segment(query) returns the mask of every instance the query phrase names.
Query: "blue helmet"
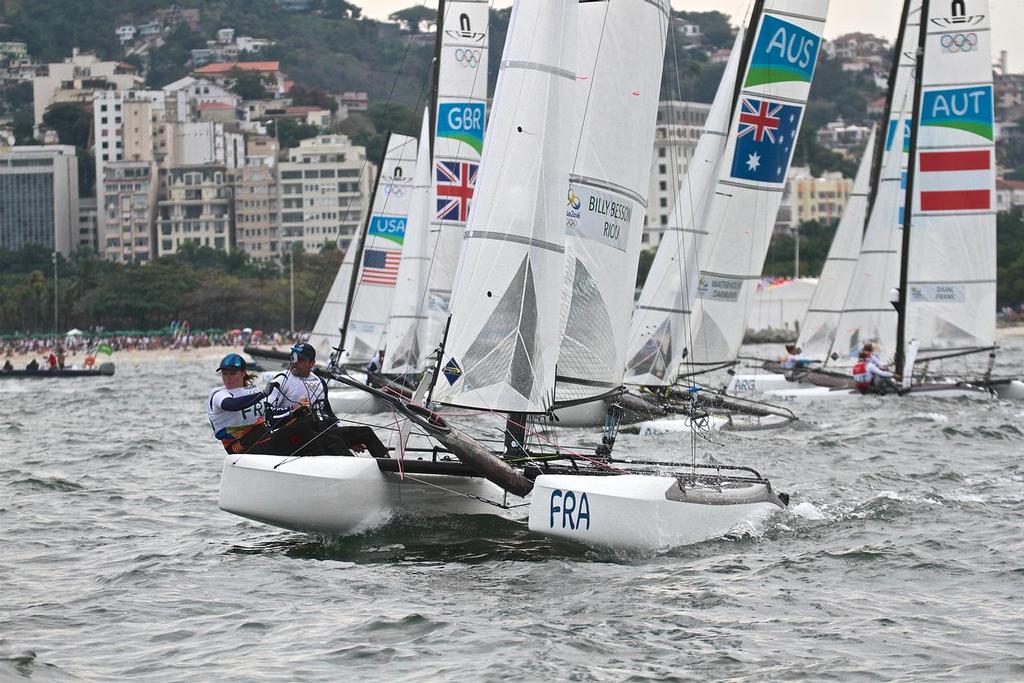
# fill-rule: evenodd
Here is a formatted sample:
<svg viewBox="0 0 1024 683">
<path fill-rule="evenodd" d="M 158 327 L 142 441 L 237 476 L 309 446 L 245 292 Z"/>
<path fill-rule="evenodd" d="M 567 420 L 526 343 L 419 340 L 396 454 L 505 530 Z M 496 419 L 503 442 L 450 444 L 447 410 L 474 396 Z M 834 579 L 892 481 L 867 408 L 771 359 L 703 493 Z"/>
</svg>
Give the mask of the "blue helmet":
<svg viewBox="0 0 1024 683">
<path fill-rule="evenodd" d="M 296 344 L 291 348 L 292 362 L 299 360 L 297 359 L 315 360 L 316 356 L 315 348 L 311 345 L 305 342 L 301 342 Z"/>
<path fill-rule="evenodd" d="M 230 353 L 224 357 L 221 361 L 217 371 L 221 371 L 226 369 L 246 371 L 247 367 L 247 364 L 244 358 L 238 354 L 234 353 Z"/>
</svg>

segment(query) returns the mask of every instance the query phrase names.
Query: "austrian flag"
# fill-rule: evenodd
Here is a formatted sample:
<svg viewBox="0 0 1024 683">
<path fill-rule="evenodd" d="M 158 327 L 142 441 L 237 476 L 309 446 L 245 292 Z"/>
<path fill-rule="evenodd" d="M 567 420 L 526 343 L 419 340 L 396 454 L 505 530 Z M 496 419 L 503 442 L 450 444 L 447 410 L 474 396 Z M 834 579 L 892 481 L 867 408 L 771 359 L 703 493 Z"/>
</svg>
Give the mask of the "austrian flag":
<svg viewBox="0 0 1024 683">
<path fill-rule="evenodd" d="M 993 209 L 994 168 L 991 149 L 973 149 L 954 151 L 922 151 L 919 156 L 919 167 L 917 177 L 921 212 L 972 211 L 989 211 Z"/>
</svg>

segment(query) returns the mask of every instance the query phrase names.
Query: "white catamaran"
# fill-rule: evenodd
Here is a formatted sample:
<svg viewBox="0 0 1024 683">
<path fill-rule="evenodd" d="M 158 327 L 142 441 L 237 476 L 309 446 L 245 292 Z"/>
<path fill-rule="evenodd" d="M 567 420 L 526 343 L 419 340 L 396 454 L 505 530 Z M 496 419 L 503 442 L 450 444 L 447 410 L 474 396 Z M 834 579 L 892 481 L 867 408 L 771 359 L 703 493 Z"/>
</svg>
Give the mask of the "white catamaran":
<svg viewBox="0 0 1024 683">
<path fill-rule="evenodd" d="M 487 513 L 527 519 L 535 532 L 599 545 L 632 548 L 658 548 L 720 537 L 744 521 L 784 508 L 785 501 L 758 472 L 739 466 L 660 462 L 633 452 L 628 462 L 611 459 L 611 442 L 597 455 L 587 456 L 547 442 L 529 429 L 522 414 L 548 412 L 556 398 L 556 369 L 562 350 L 562 327 L 572 316 L 568 286 L 578 282 L 579 265 L 566 266 L 566 195 L 574 164 L 575 145 L 603 144 L 606 140 L 582 140 L 578 77 L 589 40 L 626 36 L 664 36 L 669 16 L 668 3 L 633 0 L 579 3 L 575 0 L 519 0 L 514 5 L 477 186 L 465 235 L 433 400 L 498 416 L 504 426 L 505 450 L 493 451 L 467 428 L 457 428 L 438 414 L 335 372 L 333 378 L 376 396 L 436 445 L 417 452 L 395 443 L 395 457 L 228 455 L 223 463 L 221 508 L 254 519 L 294 529 L 342 534 L 362 530 L 398 513 L 426 514 Z M 786 0 L 766 0 L 751 39 L 767 31 L 788 45 L 799 46 L 807 40 Z M 647 76 L 642 66 L 620 73 L 619 89 L 632 94 Z M 813 21 L 818 31 L 828 0 L 813 0 Z M 593 184 L 582 190 L 594 196 L 621 190 Z M 602 41 L 594 52 L 600 65 L 605 47 Z M 656 49 L 638 52 L 661 61 Z M 603 77 L 600 66 L 590 72 L 595 81 Z"/>
</svg>

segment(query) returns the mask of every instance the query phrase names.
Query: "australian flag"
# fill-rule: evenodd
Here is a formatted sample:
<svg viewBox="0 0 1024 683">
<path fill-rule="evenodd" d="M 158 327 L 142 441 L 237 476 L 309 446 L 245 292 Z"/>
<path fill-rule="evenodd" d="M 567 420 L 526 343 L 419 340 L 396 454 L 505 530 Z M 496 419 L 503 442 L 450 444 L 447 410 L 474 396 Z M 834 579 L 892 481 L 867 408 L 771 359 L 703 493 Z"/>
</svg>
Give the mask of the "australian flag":
<svg viewBox="0 0 1024 683">
<path fill-rule="evenodd" d="M 802 107 L 798 105 L 781 104 L 753 97 L 743 97 L 739 115 L 736 144 L 731 173 L 734 178 L 769 183 L 785 183 L 791 155 L 796 142 L 796 133 L 801 119 Z"/>
<path fill-rule="evenodd" d="M 474 191 L 479 166 L 475 163 L 459 161 L 438 161 L 435 166 L 436 174 L 436 183 L 437 219 L 447 221 L 467 222 L 469 207 Z"/>
</svg>

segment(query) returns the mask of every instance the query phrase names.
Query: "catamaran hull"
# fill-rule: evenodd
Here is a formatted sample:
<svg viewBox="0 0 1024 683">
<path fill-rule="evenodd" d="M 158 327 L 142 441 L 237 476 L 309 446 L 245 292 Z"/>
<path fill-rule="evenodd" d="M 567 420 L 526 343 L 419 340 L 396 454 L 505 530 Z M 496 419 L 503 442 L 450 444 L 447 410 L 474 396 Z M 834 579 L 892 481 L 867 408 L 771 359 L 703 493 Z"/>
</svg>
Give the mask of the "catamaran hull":
<svg viewBox="0 0 1024 683">
<path fill-rule="evenodd" d="M 786 416 L 773 414 L 762 416 L 738 413 L 725 415 L 711 414 L 706 423 L 695 425 L 690 417 L 676 417 L 642 422 L 635 427 L 623 428 L 622 431 L 628 433 L 637 433 L 641 436 L 653 436 L 680 433 L 690 433 L 695 427 L 703 429 L 730 431 L 750 431 L 781 428 L 793 422 L 793 418 Z"/>
<path fill-rule="evenodd" d="M 655 550 L 701 542 L 721 537 L 745 525 L 750 525 L 785 507 L 766 484 L 740 484 L 733 488 L 683 488 L 674 477 L 627 475 L 610 476 L 544 475 L 537 477 L 532 497 L 528 523 L 530 530 L 542 535 L 572 540 L 595 546 L 627 550 Z"/>
<path fill-rule="evenodd" d="M 738 396 L 765 393 L 769 391 L 813 385 L 790 381 L 782 374 L 764 372 L 753 374 L 737 374 L 732 377 L 726 389 L 727 394 Z"/>
<path fill-rule="evenodd" d="M 848 389 L 831 389 L 824 387 L 814 387 L 810 388 L 773 391 L 767 392 L 766 396 L 776 399 L 789 402 L 801 402 L 846 400 L 865 397 L 859 391 Z M 993 397 L 992 393 L 987 389 L 968 385 L 964 386 L 956 385 L 926 385 L 913 388 L 902 397 L 933 398 L 967 398 L 977 400 L 989 400 Z"/>
<path fill-rule="evenodd" d="M 1018 380 L 992 382 L 990 386 L 999 399 L 1008 400 L 1024 400 L 1024 381 Z"/>
<path fill-rule="evenodd" d="M 479 477 L 422 474 L 408 475 L 403 479 L 398 473 L 382 471 L 374 458 L 334 456 L 318 456 L 299 458 L 265 455 L 226 455 L 223 465 L 219 501 L 221 510 L 263 523 L 302 532 L 338 536 L 361 533 L 387 522 L 396 516 L 440 516 L 452 514 L 489 515 L 519 520 L 526 516 L 525 500 L 506 493 L 493 484 Z M 478 498 L 501 504 L 490 504 Z"/>
</svg>

